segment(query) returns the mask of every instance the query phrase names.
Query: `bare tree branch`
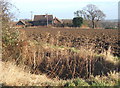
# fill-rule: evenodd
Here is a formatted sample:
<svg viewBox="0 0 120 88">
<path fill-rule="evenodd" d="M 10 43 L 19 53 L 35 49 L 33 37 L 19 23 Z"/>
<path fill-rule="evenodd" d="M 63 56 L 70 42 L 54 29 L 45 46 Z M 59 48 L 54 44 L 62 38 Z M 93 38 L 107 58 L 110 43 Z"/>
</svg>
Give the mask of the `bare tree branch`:
<svg viewBox="0 0 120 88">
<path fill-rule="evenodd" d="M 99 22 L 97 21 L 103 20 L 106 15 L 96 6 L 92 4 L 88 4 L 87 6 L 82 9 L 84 10 L 80 10 L 76 11 L 77 15 L 75 16 L 80 16 L 84 18 L 84 20 L 88 20 L 89 21 L 90 20 L 92 24 L 92 28 L 95 28 L 97 26 L 94 26 Z M 95 24 L 95 23 L 96 23 L 96 24 Z"/>
</svg>

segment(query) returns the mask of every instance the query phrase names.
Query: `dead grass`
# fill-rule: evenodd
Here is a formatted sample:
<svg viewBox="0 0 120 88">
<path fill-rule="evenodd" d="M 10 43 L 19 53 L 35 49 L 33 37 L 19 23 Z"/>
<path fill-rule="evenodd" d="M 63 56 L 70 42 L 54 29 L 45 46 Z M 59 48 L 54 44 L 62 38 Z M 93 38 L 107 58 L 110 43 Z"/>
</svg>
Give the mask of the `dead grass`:
<svg viewBox="0 0 120 88">
<path fill-rule="evenodd" d="M 4 62 L 0 61 L 0 83 L 3 83 L 4 85 L 11 86 L 65 86 L 66 83 L 71 82 L 75 79 L 67 80 L 65 80 L 51 79 L 47 77 L 47 76 L 43 74 L 41 75 L 37 75 L 29 73 L 29 70 L 23 70 L 24 68 L 24 66 L 20 67 L 21 66 L 16 66 L 15 63 L 11 62 Z M 84 82 L 83 84 L 89 82 L 87 83 L 91 82 L 95 82 L 99 84 L 99 86 L 102 82 L 102 86 L 104 84 L 108 86 L 112 86 L 116 85 L 117 81 L 118 80 L 120 75 L 118 74 L 120 73 L 112 72 L 107 75 L 109 76 L 97 76 L 95 77 L 91 75 L 89 80 L 88 78 L 86 81 L 83 79 Z M 79 82 L 81 83 L 77 82 L 81 85 L 82 81 Z M 90 86 L 90 85 L 91 84 L 87 85 Z M 73 86 L 72 84 L 71 86 Z"/>
<path fill-rule="evenodd" d="M 47 76 L 43 74 L 41 75 L 37 75 L 29 73 L 29 70 L 22 70 L 25 68 L 17 66 L 16 67 L 15 63 L 9 62 L 4 62 L 0 61 L 0 83 L 2 83 L 8 86 L 49 86 L 47 85 L 55 86 L 61 84 L 63 84 L 61 83 L 65 81 L 61 81 L 56 79 L 51 79 L 47 78 Z"/>
</svg>

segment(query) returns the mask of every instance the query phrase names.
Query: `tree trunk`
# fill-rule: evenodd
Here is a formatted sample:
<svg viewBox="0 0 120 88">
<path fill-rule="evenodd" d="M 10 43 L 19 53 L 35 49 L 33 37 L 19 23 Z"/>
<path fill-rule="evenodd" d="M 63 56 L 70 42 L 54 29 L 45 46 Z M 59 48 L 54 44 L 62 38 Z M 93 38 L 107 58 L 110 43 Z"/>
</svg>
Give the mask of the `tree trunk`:
<svg viewBox="0 0 120 88">
<path fill-rule="evenodd" d="M 94 30 L 95 27 L 95 23 L 93 19 L 92 21 L 92 27 Z"/>
</svg>

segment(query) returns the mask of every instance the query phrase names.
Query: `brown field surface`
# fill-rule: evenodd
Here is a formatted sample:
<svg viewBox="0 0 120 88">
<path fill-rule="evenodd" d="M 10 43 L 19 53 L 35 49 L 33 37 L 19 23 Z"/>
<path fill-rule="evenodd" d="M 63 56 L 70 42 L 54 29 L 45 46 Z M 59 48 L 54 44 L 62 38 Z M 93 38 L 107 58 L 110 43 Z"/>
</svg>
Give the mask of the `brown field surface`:
<svg viewBox="0 0 120 88">
<path fill-rule="evenodd" d="M 119 56 L 120 58 L 120 53 L 119 48 L 120 50 L 119 42 L 120 44 L 120 39 L 118 38 L 118 34 L 119 34 L 118 30 L 106 29 L 107 30 L 103 29 L 87 29 L 71 28 L 45 28 L 39 27 L 41 28 L 30 28 L 18 29 L 21 30 L 25 30 L 26 35 L 27 33 L 27 38 L 30 39 L 38 41 L 47 41 L 48 43 L 52 43 L 52 44 L 56 45 L 56 42 L 53 42 L 52 42 L 51 38 L 54 40 L 58 40 L 59 44 L 58 42 L 57 45 L 62 46 L 66 46 L 73 47 L 78 49 L 82 46 L 93 47 L 96 51 L 96 52 L 100 53 L 104 51 L 104 50 L 108 50 L 109 47 L 111 47 L 111 53 L 116 56 Z M 48 41 L 46 39 L 47 37 Z"/>
</svg>

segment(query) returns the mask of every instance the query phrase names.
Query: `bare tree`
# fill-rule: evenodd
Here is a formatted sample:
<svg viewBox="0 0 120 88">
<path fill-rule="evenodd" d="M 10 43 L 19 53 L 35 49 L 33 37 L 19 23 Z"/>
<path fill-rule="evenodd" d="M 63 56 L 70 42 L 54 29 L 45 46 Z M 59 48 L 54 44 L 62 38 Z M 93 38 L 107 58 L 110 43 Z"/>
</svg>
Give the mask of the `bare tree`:
<svg viewBox="0 0 120 88">
<path fill-rule="evenodd" d="M 7 22 L 8 23 L 14 19 L 15 18 L 15 14 L 18 13 L 20 13 L 19 10 L 15 5 L 11 4 L 9 0 L 0 0 L 0 5 L 1 11 L 0 16 L 2 17 L 2 21 L 3 25 L 5 21 L 5 24 Z M 13 8 L 15 12 L 14 13 L 10 10 L 12 9 L 13 11 Z"/>
<path fill-rule="evenodd" d="M 1 14 L 2 16 L 2 21 L 4 22 L 8 22 L 10 19 L 10 14 L 11 16 L 10 9 L 11 4 L 5 0 L 1 0 L 0 3 L 1 8 L 2 12 Z"/>
<path fill-rule="evenodd" d="M 0 6 L 1 10 L 0 14 L 1 18 L 0 16 L 2 25 L 1 29 L 2 37 L 2 45 L 3 47 L 1 48 L 8 47 L 10 44 L 11 46 L 14 42 L 14 45 L 17 40 L 18 36 L 18 31 L 14 28 L 11 26 L 10 25 L 11 21 L 13 18 L 14 17 L 12 11 L 11 13 L 11 9 L 14 9 L 11 7 L 15 7 L 15 6 L 11 4 L 8 0 L 1 0 L 0 2 Z"/>
<path fill-rule="evenodd" d="M 80 16 L 84 18 L 86 20 L 91 21 L 92 25 L 92 28 L 95 28 L 96 26 L 95 22 L 96 23 L 97 23 L 101 20 L 105 18 L 103 17 L 107 16 L 96 6 L 92 4 L 88 4 L 87 6 L 82 9 L 84 10 L 79 10 L 73 13 L 77 16 Z"/>
<path fill-rule="evenodd" d="M 2 30 L 3 34 L 4 34 L 4 30 L 8 29 L 9 26 L 10 28 L 10 22 L 13 17 L 13 15 L 10 11 L 10 10 L 12 6 L 12 4 L 7 0 L 2 0 L 0 1 L 1 11 L 0 15 L 1 15 L 2 28 L 3 32 Z"/>
</svg>

